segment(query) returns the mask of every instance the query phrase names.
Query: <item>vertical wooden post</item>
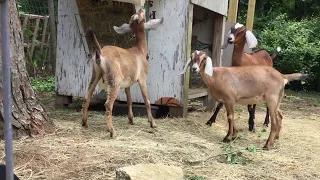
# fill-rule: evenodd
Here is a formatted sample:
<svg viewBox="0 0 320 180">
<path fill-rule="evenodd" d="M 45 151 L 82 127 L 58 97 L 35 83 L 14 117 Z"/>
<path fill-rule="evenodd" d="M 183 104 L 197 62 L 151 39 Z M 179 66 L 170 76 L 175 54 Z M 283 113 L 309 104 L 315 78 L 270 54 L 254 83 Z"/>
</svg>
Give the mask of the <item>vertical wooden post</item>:
<svg viewBox="0 0 320 180">
<path fill-rule="evenodd" d="M 221 47 L 223 44 L 225 28 L 225 16 L 218 14 L 216 14 L 214 20 L 214 33 L 213 37 L 212 54 L 212 58 L 214 65 L 220 67 L 222 64 L 221 59 L 222 61 L 223 51 L 221 48 Z M 209 90 L 208 93 L 208 94 L 204 101 L 204 105 L 206 106 L 206 110 L 211 111 L 215 108 L 216 104 L 216 102 L 212 97 L 210 94 Z"/>
<path fill-rule="evenodd" d="M 51 47 L 50 45 L 51 51 L 51 64 L 53 72 L 55 72 L 56 60 L 57 42 L 56 37 L 57 39 L 56 32 L 55 16 L 54 11 L 54 4 L 53 0 L 48 0 L 48 5 L 50 25 L 50 41 Z"/>
<path fill-rule="evenodd" d="M 188 16 L 188 20 L 187 37 L 187 44 L 186 58 L 185 63 L 189 58 L 191 54 L 191 49 L 192 33 L 193 15 L 193 4 L 189 2 L 188 9 L 188 13 L 187 11 Z M 184 81 L 183 100 L 183 116 L 184 118 L 187 114 L 188 110 L 188 101 L 189 91 L 189 87 L 190 71 L 185 72 Z"/>
<path fill-rule="evenodd" d="M 43 56 L 43 52 L 42 54 L 44 46 L 46 37 L 47 30 L 48 20 L 49 17 L 47 16 L 45 16 L 43 29 L 41 41 L 40 52 L 41 56 Z"/>
<path fill-rule="evenodd" d="M 37 16 L 36 21 L 35 28 L 33 34 L 32 42 L 31 44 L 31 48 L 29 56 L 29 60 L 32 65 L 33 62 L 32 61 L 34 50 L 36 45 L 36 41 L 38 33 L 39 26 L 40 20 L 39 16 L 38 18 Z"/>
<path fill-rule="evenodd" d="M 246 26 L 248 30 L 252 31 L 253 27 L 254 16 L 255 8 L 256 0 L 249 0 L 247 14 L 247 19 Z"/>
<path fill-rule="evenodd" d="M 228 18 L 228 22 L 236 22 L 237 18 L 238 4 L 239 0 L 230 0 L 229 3 Z"/>
</svg>

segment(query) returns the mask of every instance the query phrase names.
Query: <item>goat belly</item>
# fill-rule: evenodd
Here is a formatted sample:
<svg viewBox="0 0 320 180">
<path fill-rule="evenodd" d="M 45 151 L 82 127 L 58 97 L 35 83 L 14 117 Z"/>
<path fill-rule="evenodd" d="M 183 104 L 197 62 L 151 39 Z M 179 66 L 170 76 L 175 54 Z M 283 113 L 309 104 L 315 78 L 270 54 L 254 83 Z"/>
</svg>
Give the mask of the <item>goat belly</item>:
<svg viewBox="0 0 320 180">
<path fill-rule="evenodd" d="M 123 88 L 127 88 L 131 86 L 134 82 L 132 81 L 130 77 L 126 77 L 128 78 L 124 78 L 121 83 L 120 87 Z"/>
<path fill-rule="evenodd" d="M 236 101 L 236 103 L 245 105 L 250 104 L 264 104 L 266 103 L 265 96 L 263 95 L 261 96 L 256 96 L 249 98 L 241 98 Z"/>
</svg>

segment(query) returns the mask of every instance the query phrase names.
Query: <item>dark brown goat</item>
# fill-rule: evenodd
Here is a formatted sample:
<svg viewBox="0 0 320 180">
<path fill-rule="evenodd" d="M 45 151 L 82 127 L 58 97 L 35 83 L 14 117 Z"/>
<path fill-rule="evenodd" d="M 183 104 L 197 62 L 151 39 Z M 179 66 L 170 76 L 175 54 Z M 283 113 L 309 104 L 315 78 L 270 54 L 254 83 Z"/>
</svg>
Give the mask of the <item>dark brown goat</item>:
<svg viewBox="0 0 320 180">
<path fill-rule="evenodd" d="M 271 56 L 269 54 L 266 50 L 258 50 L 251 53 L 244 53 L 244 48 L 246 41 L 250 49 L 251 48 L 255 48 L 257 44 L 257 40 L 251 31 L 247 30 L 247 29 L 244 25 L 237 23 L 229 32 L 228 38 L 228 42 L 221 48 L 224 49 L 230 44 L 234 44 L 234 48 L 232 58 L 232 62 L 231 66 L 245 66 L 260 65 L 273 66 L 273 62 L 278 52 L 282 49 L 278 46 Z M 248 105 L 249 117 L 248 123 L 249 125 L 249 131 L 254 132 L 254 126 L 255 112 L 256 104 L 252 105 Z M 211 118 L 207 122 L 206 124 L 211 126 L 213 122 L 215 122 L 217 116 L 220 110 L 223 107 L 223 103 L 219 102 L 217 106 L 215 111 Z M 268 126 L 269 122 L 269 111 L 267 107 L 266 117 L 265 118 L 264 125 Z"/>
</svg>

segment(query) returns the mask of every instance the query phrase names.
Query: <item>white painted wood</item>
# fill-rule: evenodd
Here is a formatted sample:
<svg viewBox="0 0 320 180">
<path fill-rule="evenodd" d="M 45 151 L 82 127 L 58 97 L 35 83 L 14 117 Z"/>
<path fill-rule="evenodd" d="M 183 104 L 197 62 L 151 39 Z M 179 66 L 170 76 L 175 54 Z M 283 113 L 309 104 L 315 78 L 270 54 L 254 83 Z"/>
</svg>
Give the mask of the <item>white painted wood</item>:
<svg viewBox="0 0 320 180">
<path fill-rule="evenodd" d="M 141 7 L 142 6 L 144 6 L 145 2 L 145 0 L 116 0 L 116 1 L 128 3 L 133 3 L 131 4 L 137 5 Z"/>
<path fill-rule="evenodd" d="M 58 0 L 58 13 L 57 36 L 57 51 L 56 74 L 56 92 L 61 95 L 72 96 L 84 96 L 89 82 L 91 77 L 92 70 L 91 63 L 87 57 L 82 40 L 78 27 L 76 20 L 76 15 L 79 14 L 77 6 L 76 1 L 64 0 Z"/>
<path fill-rule="evenodd" d="M 199 6 L 203 7 L 220 14 L 226 16 L 227 16 L 228 6 L 228 0 L 191 0 L 191 4 L 192 3 Z"/>
</svg>

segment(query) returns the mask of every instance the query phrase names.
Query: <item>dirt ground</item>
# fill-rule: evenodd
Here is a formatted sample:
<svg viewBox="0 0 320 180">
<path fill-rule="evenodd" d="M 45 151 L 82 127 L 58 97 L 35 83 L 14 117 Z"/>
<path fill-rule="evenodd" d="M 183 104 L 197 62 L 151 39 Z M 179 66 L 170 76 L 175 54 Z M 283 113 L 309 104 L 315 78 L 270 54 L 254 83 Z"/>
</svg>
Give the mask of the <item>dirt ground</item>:
<svg viewBox="0 0 320 180">
<path fill-rule="evenodd" d="M 269 134 L 269 128 L 263 133 L 263 124 L 265 113 L 265 106 L 258 106 L 256 113 L 256 133 L 248 132 L 247 118 L 248 114 L 245 107 L 238 105 L 236 111 L 236 126 L 241 132 L 238 139 L 229 145 L 221 142 L 227 131 L 227 124 L 225 110 L 221 111 L 215 124 L 211 127 L 206 126 L 205 122 L 210 118 L 211 113 L 198 110 L 189 113 L 188 118 L 174 118 L 156 119 L 157 129 L 151 129 L 145 117 L 135 117 L 133 125 L 128 125 L 126 117 L 113 117 L 117 133 L 116 139 L 112 140 L 106 130 L 104 111 L 89 111 L 89 128 L 84 130 L 81 126 L 81 112 L 72 109 L 58 110 L 50 109 L 50 115 L 57 127 L 55 133 L 48 134 L 43 137 L 26 138 L 14 141 L 14 157 L 15 173 L 22 179 L 84 179 L 115 179 L 115 169 L 124 166 L 142 163 L 160 163 L 182 167 L 186 175 L 191 179 L 197 180 L 210 179 L 313 179 L 320 179 L 320 160 L 319 156 L 320 142 L 320 94 L 312 93 L 295 93 L 287 90 L 287 96 L 284 100 L 281 107 L 284 118 L 282 131 L 280 135 L 280 140 L 275 143 L 275 148 L 269 151 L 261 150 Z M 4 146 L 3 140 L 0 144 L 0 160 L 4 162 Z M 46 102 L 47 106 L 53 103 Z M 228 155 L 236 154 L 232 157 Z"/>
</svg>

